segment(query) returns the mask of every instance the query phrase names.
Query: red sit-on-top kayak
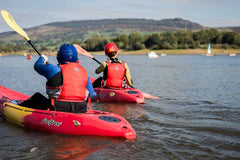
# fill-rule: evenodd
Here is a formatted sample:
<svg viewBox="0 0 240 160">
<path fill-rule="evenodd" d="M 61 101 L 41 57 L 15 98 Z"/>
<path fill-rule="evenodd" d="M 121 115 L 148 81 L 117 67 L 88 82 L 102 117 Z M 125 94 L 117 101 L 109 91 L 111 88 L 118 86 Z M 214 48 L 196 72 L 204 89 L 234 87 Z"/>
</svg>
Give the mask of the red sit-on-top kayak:
<svg viewBox="0 0 240 160">
<path fill-rule="evenodd" d="M 142 94 L 138 89 L 132 88 L 117 89 L 107 88 L 94 88 L 94 90 L 98 96 L 97 101 L 98 102 L 102 102 L 119 103 L 144 103 L 144 98 Z"/>
<path fill-rule="evenodd" d="M 0 86 L 0 111 L 5 119 L 17 125 L 34 129 L 53 133 L 62 134 L 83 135 L 106 136 L 122 138 L 131 139 L 136 139 L 136 134 L 134 130 L 130 124 L 123 118 L 115 114 L 99 111 L 89 110 L 85 113 L 76 113 L 62 112 L 56 111 L 42 110 L 20 106 L 16 104 L 11 103 L 12 100 L 21 101 L 26 100 L 29 96 L 12 90 L 4 87 Z"/>
<path fill-rule="evenodd" d="M 119 88 L 121 89 L 110 88 L 96 87 L 98 88 L 94 88 L 94 90 L 96 93 L 98 97 L 97 100 L 97 102 L 102 102 L 119 103 L 144 103 L 145 100 L 143 95 L 141 91 L 135 88 Z M 95 79 L 93 78 L 91 78 L 91 80 L 93 83 Z"/>
</svg>

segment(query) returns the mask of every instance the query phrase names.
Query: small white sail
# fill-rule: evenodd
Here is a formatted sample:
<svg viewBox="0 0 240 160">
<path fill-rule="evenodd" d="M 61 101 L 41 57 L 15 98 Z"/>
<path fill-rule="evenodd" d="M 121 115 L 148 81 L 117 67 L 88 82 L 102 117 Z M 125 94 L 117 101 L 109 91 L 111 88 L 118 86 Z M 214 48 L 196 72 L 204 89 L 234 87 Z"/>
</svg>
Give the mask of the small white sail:
<svg viewBox="0 0 240 160">
<path fill-rule="evenodd" d="M 208 47 L 208 52 L 206 53 L 211 54 L 211 46 L 209 42 Z"/>
<path fill-rule="evenodd" d="M 204 55 L 209 56 L 213 56 L 213 53 L 211 51 L 211 44 L 209 42 L 208 46 L 208 50 L 206 54 Z"/>
</svg>

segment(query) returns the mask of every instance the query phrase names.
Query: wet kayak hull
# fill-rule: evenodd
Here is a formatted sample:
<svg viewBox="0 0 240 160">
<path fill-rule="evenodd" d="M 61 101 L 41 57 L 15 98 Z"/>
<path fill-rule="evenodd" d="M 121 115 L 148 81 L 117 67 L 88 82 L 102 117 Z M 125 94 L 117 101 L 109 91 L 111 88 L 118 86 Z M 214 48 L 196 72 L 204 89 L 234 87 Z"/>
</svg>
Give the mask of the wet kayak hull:
<svg viewBox="0 0 240 160">
<path fill-rule="evenodd" d="M 144 103 L 144 97 L 141 91 L 137 89 L 133 88 L 114 89 L 102 88 L 94 88 L 94 91 L 97 93 L 98 97 L 97 102 L 102 102 L 119 103 Z"/>
<path fill-rule="evenodd" d="M 101 136 L 106 136 L 122 138 L 131 139 L 136 139 L 136 134 L 134 130 L 130 124 L 122 117 L 112 113 L 105 112 L 99 111 L 89 110 L 85 113 L 74 113 L 54 111 L 34 109 L 21 106 L 11 103 L 13 99 L 14 100 L 20 100 L 22 101 L 30 97 L 23 94 L 9 89 L 4 87 L 0 86 L 0 110 L 4 118 L 10 122 L 20 126 L 42 131 L 54 133 L 59 134 L 82 135 Z"/>
</svg>

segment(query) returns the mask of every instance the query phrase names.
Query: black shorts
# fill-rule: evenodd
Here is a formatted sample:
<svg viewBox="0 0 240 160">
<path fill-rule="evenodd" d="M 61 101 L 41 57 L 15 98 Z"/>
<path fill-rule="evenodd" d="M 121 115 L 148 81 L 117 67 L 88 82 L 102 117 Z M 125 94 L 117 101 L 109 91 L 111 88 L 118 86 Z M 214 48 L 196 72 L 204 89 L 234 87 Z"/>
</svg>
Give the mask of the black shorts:
<svg viewBox="0 0 240 160">
<path fill-rule="evenodd" d="M 56 106 L 56 110 L 59 111 L 67 112 L 80 113 L 85 113 L 87 110 L 87 103 L 85 102 L 70 102 L 60 101 L 54 100 L 54 105 Z"/>
<path fill-rule="evenodd" d="M 42 94 L 38 92 L 25 101 L 19 104 L 20 105 L 26 107 L 38 109 L 45 110 L 49 109 L 50 110 L 55 110 L 55 107 L 51 105 L 51 100 L 42 95 Z M 66 112 L 81 113 L 85 113 L 87 110 L 87 103 L 85 102 L 71 102 L 59 101 L 55 100 L 54 103 L 55 101 L 54 105 L 56 106 L 56 110 L 59 111 Z"/>
</svg>

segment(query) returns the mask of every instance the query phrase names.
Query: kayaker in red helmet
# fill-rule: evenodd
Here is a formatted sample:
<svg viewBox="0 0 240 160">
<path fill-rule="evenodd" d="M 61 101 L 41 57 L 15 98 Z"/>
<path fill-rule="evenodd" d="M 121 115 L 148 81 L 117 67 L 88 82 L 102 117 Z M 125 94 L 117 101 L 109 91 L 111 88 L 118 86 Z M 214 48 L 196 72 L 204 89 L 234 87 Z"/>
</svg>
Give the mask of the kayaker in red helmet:
<svg viewBox="0 0 240 160">
<path fill-rule="evenodd" d="M 99 87 L 101 86 L 109 88 L 122 88 L 124 84 L 123 83 L 125 79 L 126 81 L 126 83 L 131 86 L 132 86 L 132 82 L 130 72 L 128 66 L 125 62 L 120 60 L 117 58 L 118 52 L 119 51 L 117 46 L 113 43 L 107 43 L 105 47 L 105 54 L 108 58 L 108 60 L 107 61 L 102 63 L 95 71 L 96 74 L 103 72 L 103 77 L 99 77 L 98 79 L 94 81 L 93 86 L 94 87 Z M 103 84 L 101 83 L 104 82 Z"/>
<path fill-rule="evenodd" d="M 22 106 L 31 107 L 42 109 L 50 108 L 51 110 L 56 109 L 57 111 L 72 112 L 79 112 L 84 113 L 87 109 L 87 103 L 85 102 L 86 98 L 86 89 L 88 90 L 93 101 L 96 99 L 96 94 L 93 89 L 92 84 L 87 74 L 87 72 L 78 62 L 78 56 L 76 48 L 71 44 L 65 44 L 61 45 L 57 54 L 58 65 L 51 64 L 47 63 L 48 59 L 47 55 L 41 55 L 34 65 L 34 69 L 41 75 L 47 79 L 46 86 L 46 92 L 49 98 L 48 99 L 39 93 L 34 94 L 31 98 L 25 101 L 21 104 Z"/>
</svg>

